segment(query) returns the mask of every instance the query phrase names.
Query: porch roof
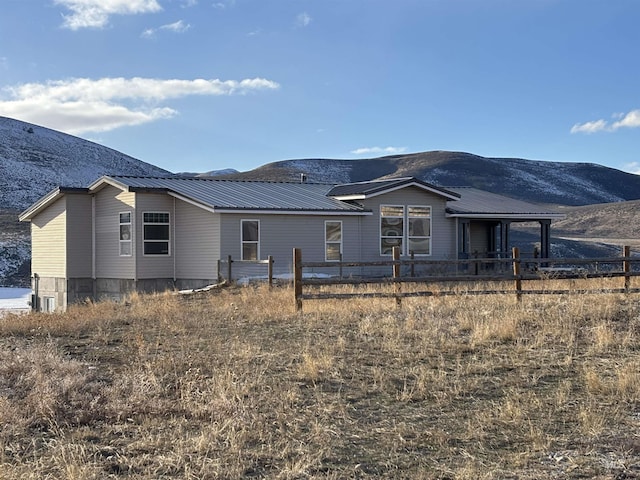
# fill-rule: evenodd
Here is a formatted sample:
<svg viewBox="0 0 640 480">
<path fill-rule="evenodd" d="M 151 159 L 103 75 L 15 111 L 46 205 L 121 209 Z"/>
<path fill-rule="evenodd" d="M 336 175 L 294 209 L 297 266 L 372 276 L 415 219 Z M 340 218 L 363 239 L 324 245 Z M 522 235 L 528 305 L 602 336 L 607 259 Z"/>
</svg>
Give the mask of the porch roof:
<svg viewBox="0 0 640 480">
<path fill-rule="evenodd" d="M 460 199 L 448 201 L 446 211 L 448 217 L 524 220 L 540 220 L 563 219 L 565 215 L 554 211 L 544 206 L 515 199 L 470 187 L 447 187 L 447 190 L 452 191 L 460 195 Z"/>
<path fill-rule="evenodd" d="M 372 197 L 410 186 L 414 186 L 426 191 L 431 192 L 449 199 L 456 199 L 460 196 L 454 192 L 418 179 L 414 177 L 402 177 L 400 178 L 386 179 L 360 182 L 336 185 L 326 194 L 330 196 L 342 200 L 358 200 Z"/>
</svg>

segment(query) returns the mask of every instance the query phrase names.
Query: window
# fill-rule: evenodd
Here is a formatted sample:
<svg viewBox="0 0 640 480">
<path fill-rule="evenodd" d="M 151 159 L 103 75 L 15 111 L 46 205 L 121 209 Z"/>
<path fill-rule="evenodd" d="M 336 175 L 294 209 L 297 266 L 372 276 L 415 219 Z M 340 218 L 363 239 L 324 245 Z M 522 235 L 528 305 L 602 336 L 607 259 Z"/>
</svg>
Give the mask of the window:
<svg viewBox="0 0 640 480">
<path fill-rule="evenodd" d="M 55 312 L 56 308 L 55 303 L 55 298 L 50 296 L 44 296 L 43 299 L 43 312 L 51 313 Z"/>
<path fill-rule="evenodd" d="M 259 220 L 241 220 L 241 240 L 242 260 L 257 260 L 260 258 L 259 243 Z"/>
<path fill-rule="evenodd" d="M 427 206 L 408 206 L 408 248 L 410 255 L 412 252 L 416 255 L 431 255 L 431 208 Z"/>
<path fill-rule="evenodd" d="M 143 253 L 146 255 L 169 255 L 170 226 L 169 221 L 169 213 L 161 212 L 145 212 L 143 215 L 143 233 L 144 237 L 143 244 Z"/>
<path fill-rule="evenodd" d="M 325 221 L 325 261 L 340 261 L 342 252 L 342 221 Z"/>
<path fill-rule="evenodd" d="M 132 235 L 131 212 L 123 212 L 119 214 L 119 256 L 132 256 Z"/>
<path fill-rule="evenodd" d="M 380 210 L 380 233 L 381 243 L 380 251 L 381 255 L 391 255 L 393 247 L 400 247 L 401 253 L 407 255 L 412 253 L 416 255 L 431 255 L 431 207 L 423 206 L 381 205 Z"/>
<path fill-rule="evenodd" d="M 404 206 L 398 206 L 382 205 L 380 212 L 380 224 L 381 246 L 380 251 L 382 255 L 391 255 L 393 247 L 398 246 L 402 252 L 403 247 L 404 227 Z"/>
</svg>

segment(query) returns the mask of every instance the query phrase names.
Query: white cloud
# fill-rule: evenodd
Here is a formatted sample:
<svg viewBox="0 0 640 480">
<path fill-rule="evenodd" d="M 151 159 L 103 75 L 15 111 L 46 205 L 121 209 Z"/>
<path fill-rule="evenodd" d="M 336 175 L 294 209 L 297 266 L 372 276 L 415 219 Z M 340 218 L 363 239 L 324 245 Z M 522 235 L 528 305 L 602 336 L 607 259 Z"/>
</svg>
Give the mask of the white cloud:
<svg viewBox="0 0 640 480">
<path fill-rule="evenodd" d="M 364 147 L 356 149 L 350 152 L 353 154 L 360 155 L 372 155 L 387 154 L 387 155 L 404 153 L 408 149 L 405 147 L 390 147 Z"/>
<path fill-rule="evenodd" d="M 633 110 L 625 114 L 623 113 L 616 113 L 612 115 L 612 118 L 617 120 L 611 123 L 602 119 L 581 124 L 575 124 L 571 129 L 571 133 L 587 133 L 589 134 L 601 131 L 607 131 L 612 132 L 622 128 L 640 128 L 640 109 L 638 110 Z"/>
<path fill-rule="evenodd" d="M 186 23 L 182 20 L 179 20 L 173 23 L 160 26 L 158 29 L 150 28 L 147 29 L 142 32 L 141 37 L 146 38 L 154 38 L 158 30 L 163 30 L 172 32 L 177 33 L 183 33 L 192 28 L 190 24 Z"/>
<path fill-rule="evenodd" d="M 144 38 L 151 38 L 155 37 L 156 31 L 156 29 L 150 28 L 148 28 L 141 33 L 141 37 Z"/>
<path fill-rule="evenodd" d="M 296 22 L 295 22 L 297 27 L 304 27 L 308 26 L 311 22 L 311 17 L 305 12 L 303 12 L 296 17 Z"/>
<path fill-rule="evenodd" d="M 607 125 L 607 122 L 601 119 L 596 121 L 587 122 L 582 124 L 575 124 L 571 129 L 571 133 L 594 133 L 606 129 Z"/>
<path fill-rule="evenodd" d="M 260 78 L 246 79 L 240 81 L 232 80 L 205 79 L 185 80 L 175 79 L 165 80 L 145 78 L 105 78 L 96 80 L 84 78 L 25 84 L 3 88 L 9 98 L 0 98 L 0 115 L 11 117 L 74 134 L 107 131 L 120 127 L 137 125 L 175 116 L 179 112 L 169 107 L 156 105 L 165 100 L 196 95 L 218 96 L 223 95 L 246 94 L 254 91 L 280 88 L 276 82 Z"/>
<path fill-rule="evenodd" d="M 181 33 L 185 32 L 191 28 L 190 24 L 186 23 L 182 20 L 179 20 L 173 23 L 161 26 L 160 29 L 164 30 L 168 30 L 177 33 Z"/>
<path fill-rule="evenodd" d="M 63 6 L 72 12 L 70 15 L 63 15 L 64 19 L 63 26 L 72 30 L 77 30 L 83 28 L 102 28 L 107 25 L 110 17 L 114 15 L 129 15 L 158 12 L 163 9 L 156 0 L 54 0 L 54 4 Z"/>
<path fill-rule="evenodd" d="M 224 1 L 213 2 L 212 6 L 217 9 L 225 9 L 229 7 L 234 7 L 235 5 L 235 0 L 222 0 Z"/>
<path fill-rule="evenodd" d="M 619 120 L 613 123 L 612 128 L 614 130 L 625 127 L 628 128 L 636 128 L 640 127 L 640 110 L 633 110 L 625 115 Z"/>
</svg>

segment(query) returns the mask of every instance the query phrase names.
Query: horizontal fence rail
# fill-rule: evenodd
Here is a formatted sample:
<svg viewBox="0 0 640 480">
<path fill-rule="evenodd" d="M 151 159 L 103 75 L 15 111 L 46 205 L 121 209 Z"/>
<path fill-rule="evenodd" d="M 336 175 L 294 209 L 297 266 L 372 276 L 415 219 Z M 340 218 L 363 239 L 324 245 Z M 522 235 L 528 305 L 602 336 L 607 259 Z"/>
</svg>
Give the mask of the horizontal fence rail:
<svg viewBox="0 0 640 480">
<path fill-rule="evenodd" d="M 251 273 L 255 273 L 255 269 L 266 266 L 266 274 L 265 276 L 270 287 L 273 285 L 274 279 L 274 258 L 270 254 L 266 260 L 234 260 L 229 254 L 225 260 L 220 259 L 217 266 L 218 272 L 218 280 L 221 281 L 226 280 L 228 283 L 238 279 L 237 271 L 250 277 L 249 269 L 251 269 Z"/>
<path fill-rule="evenodd" d="M 464 295 L 515 294 L 519 300 L 523 294 L 564 294 L 576 291 L 565 289 L 523 289 L 523 282 L 538 280 L 547 280 L 611 278 L 623 277 L 623 285 L 619 288 L 596 289 L 592 290 L 580 289 L 581 293 L 639 293 L 640 289 L 631 287 L 631 277 L 640 276 L 640 257 L 631 256 L 630 247 L 624 246 L 621 257 L 583 258 L 521 258 L 518 248 L 513 248 L 511 258 L 472 258 L 460 260 L 443 260 L 401 259 L 399 247 L 394 247 L 391 260 L 364 262 L 303 262 L 301 249 L 293 249 L 295 310 L 302 310 L 303 300 L 358 297 L 395 298 L 397 304 L 401 305 L 402 298 L 413 296 L 456 295 L 461 293 L 453 291 L 403 291 L 402 284 L 457 283 L 484 282 L 488 284 L 500 282 L 511 284 L 513 288 L 485 289 L 464 292 Z M 393 285 L 393 292 L 361 292 L 357 293 L 313 292 L 305 291 L 304 287 L 316 287 L 336 285 L 377 285 Z M 349 267 L 387 267 L 389 275 L 373 277 L 343 277 L 342 272 Z M 340 277 L 314 278 L 304 274 L 306 269 L 328 268 L 339 269 Z"/>
</svg>

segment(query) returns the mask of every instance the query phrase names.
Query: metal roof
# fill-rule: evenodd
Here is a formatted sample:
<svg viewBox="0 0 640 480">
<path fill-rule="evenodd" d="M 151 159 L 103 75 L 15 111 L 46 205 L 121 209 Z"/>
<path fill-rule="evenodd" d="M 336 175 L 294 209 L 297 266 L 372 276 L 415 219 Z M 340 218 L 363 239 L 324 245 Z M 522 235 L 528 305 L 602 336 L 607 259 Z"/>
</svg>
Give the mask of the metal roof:
<svg viewBox="0 0 640 480">
<path fill-rule="evenodd" d="M 413 177 L 402 177 L 399 178 L 369 181 L 337 185 L 332 188 L 328 193 L 329 196 L 344 199 L 360 199 L 374 196 L 408 186 L 415 186 L 452 199 L 457 198 L 459 194 L 423 181 Z"/>
<path fill-rule="evenodd" d="M 460 195 L 460 199 L 447 202 L 447 212 L 449 216 L 496 218 L 548 219 L 559 218 L 565 218 L 564 214 L 558 213 L 539 205 L 519 200 L 470 187 L 447 187 L 447 190 L 455 192 Z"/>
<path fill-rule="evenodd" d="M 304 212 L 367 213 L 361 206 L 338 200 L 327 195 L 333 185 L 309 183 L 228 180 L 198 177 L 148 177 L 108 176 L 100 179 L 91 186 L 92 190 L 99 188 L 104 182 L 113 184 L 132 191 L 162 191 L 214 210 L 242 210 Z"/>
</svg>

